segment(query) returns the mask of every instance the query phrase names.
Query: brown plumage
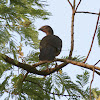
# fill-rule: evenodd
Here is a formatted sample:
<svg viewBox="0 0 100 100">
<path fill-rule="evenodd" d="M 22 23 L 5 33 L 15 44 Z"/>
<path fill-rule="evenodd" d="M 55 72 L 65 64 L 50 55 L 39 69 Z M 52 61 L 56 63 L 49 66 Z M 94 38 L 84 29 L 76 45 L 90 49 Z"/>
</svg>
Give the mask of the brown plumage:
<svg viewBox="0 0 100 100">
<path fill-rule="evenodd" d="M 40 30 L 46 33 L 46 36 L 41 40 L 40 45 L 40 51 L 39 60 L 42 61 L 53 61 L 56 55 L 57 57 L 60 53 L 62 48 L 62 40 L 57 36 L 53 34 L 53 30 L 50 26 L 46 25 L 44 26 L 43 26 L 38 30 Z"/>
</svg>

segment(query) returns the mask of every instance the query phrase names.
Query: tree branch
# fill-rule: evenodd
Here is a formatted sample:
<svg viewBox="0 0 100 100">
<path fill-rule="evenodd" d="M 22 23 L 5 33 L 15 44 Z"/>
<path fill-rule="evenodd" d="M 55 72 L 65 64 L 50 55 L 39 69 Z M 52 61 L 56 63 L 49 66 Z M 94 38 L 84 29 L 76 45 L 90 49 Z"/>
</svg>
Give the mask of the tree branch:
<svg viewBox="0 0 100 100">
<path fill-rule="evenodd" d="M 42 64 L 46 63 L 48 62 L 39 62 L 32 65 L 25 64 L 17 61 L 3 54 L 0 54 L 1 57 L 8 63 L 16 66 L 22 68 L 28 72 L 31 73 L 44 76 L 50 75 L 50 74 L 55 72 L 56 71 L 57 71 L 65 66 L 70 63 L 71 64 L 75 65 L 88 69 L 93 70 L 93 66 L 96 70 L 99 70 L 100 71 L 100 67 L 95 66 L 93 65 L 89 65 L 82 62 L 79 62 L 67 59 L 56 59 L 53 61 L 57 61 L 64 62 L 62 64 L 58 65 L 57 66 L 53 68 L 49 68 L 49 71 L 48 69 L 39 71 L 39 70 L 36 69 L 36 67 Z M 95 71 L 99 76 L 100 74 L 100 72 L 97 71 Z"/>
<path fill-rule="evenodd" d="M 75 65 L 88 69 L 90 69 L 92 72 L 93 70 L 93 67 L 95 68 L 95 67 L 97 68 L 96 69 L 100 71 L 100 67 L 98 67 L 95 66 L 86 64 L 82 62 L 72 61 L 74 60 L 62 59 L 56 59 L 56 61 L 60 61 L 69 63 Z M 100 74 L 100 72 L 99 72 L 95 70 L 95 71 L 99 76 Z"/>
<path fill-rule="evenodd" d="M 57 71 L 62 68 L 68 64 L 69 63 L 65 62 L 56 67 L 52 68 L 49 68 L 49 71 L 48 69 L 40 71 L 36 69 L 37 66 L 47 63 L 46 61 L 44 62 L 39 62 L 32 65 L 29 65 L 24 63 L 18 62 L 18 61 L 11 58 L 5 55 L 0 53 L 0 57 L 2 57 L 4 61 L 8 63 L 16 66 L 22 68 L 28 72 L 40 75 L 47 76 L 45 75 L 50 75 L 50 74 L 55 72 L 56 71 Z"/>
<path fill-rule="evenodd" d="M 74 49 L 74 22 L 75 10 L 75 0 L 74 0 L 73 5 L 72 11 L 72 15 L 71 28 L 71 47 L 69 55 L 69 58 L 70 60 Z"/>
<path fill-rule="evenodd" d="M 71 64 L 79 66 L 85 68 L 89 69 L 93 69 L 93 67 L 97 70 L 99 70 L 100 72 L 100 67 L 99 67 L 92 65 L 86 64 L 82 62 L 75 61 L 67 59 L 56 59 L 56 61 L 66 62 Z"/>
<path fill-rule="evenodd" d="M 70 1 L 68 0 L 69 3 L 72 8 L 73 8 L 73 7 Z"/>
<path fill-rule="evenodd" d="M 99 59 L 98 62 L 97 62 L 93 65 L 97 65 L 100 61 Z"/>
<path fill-rule="evenodd" d="M 75 11 L 76 12 L 82 0 L 80 0 L 79 3 L 78 3 L 76 8 Z"/>
<path fill-rule="evenodd" d="M 77 11 L 74 13 L 82 13 L 89 14 L 100 15 L 99 13 L 90 12 L 84 11 Z"/>
<path fill-rule="evenodd" d="M 92 40 L 92 41 L 89 51 L 85 60 L 84 59 L 84 64 L 86 62 L 89 56 L 92 49 L 94 40 L 96 33 L 99 21 L 99 19 L 100 15 L 99 14 L 98 16 L 96 26 Z M 98 13 L 100 14 L 100 12 Z"/>
<path fill-rule="evenodd" d="M 90 100 L 92 100 L 91 95 L 91 87 L 94 79 L 94 75 L 95 69 L 93 66 L 93 74 L 92 79 L 90 85 Z M 94 64 L 94 66 L 98 64 L 100 61 L 100 59 L 98 62 Z"/>
<path fill-rule="evenodd" d="M 91 95 L 91 89 L 92 83 L 94 79 L 94 75 L 95 69 L 93 66 L 93 74 L 92 79 L 90 85 L 90 100 L 92 100 Z"/>
</svg>

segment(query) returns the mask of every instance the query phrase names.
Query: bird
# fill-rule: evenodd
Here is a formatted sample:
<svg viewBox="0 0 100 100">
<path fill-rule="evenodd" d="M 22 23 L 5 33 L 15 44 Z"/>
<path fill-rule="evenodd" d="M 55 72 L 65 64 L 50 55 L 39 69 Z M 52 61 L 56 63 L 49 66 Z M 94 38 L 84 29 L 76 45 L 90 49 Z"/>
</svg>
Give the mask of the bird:
<svg viewBox="0 0 100 100">
<path fill-rule="evenodd" d="M 62 41 L 58 36 L 54 35 L 54 31 L 53 30 L 49 25 L 44 25 L 46 26 L 42 26 L 42 27 L 38 29 L 41 31 L 47 34 L 46 35 L 46 36 L 42 38 L 42 40 L 40 42 L 40 47 L 39 45 L 40 50 L 39 61 L 43 61 L 50 62 L 54 60 L 56 56 L 58 56 L 60 54 L 62 47 Z"/>
</svg>

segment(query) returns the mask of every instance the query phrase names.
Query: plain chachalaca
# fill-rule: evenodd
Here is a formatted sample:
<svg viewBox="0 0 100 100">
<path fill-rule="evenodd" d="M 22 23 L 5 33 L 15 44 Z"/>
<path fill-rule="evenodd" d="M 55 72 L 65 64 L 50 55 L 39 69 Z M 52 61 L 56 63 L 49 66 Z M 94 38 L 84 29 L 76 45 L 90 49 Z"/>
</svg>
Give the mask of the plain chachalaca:
<svg viewBox="0 0 100 100">
<path fill-rule="evenodd" d="M 57 57 L 60 53 L 62 48 L 62 41 L 58 36 L 54 35 L 53 29 L 49 26 L 47 25 L 44 26 L 43 26 L 38 30 L 40 30 L 46 33 L 46 35 L 40 42 L 40 51 L 39 60 L 42 61 L 49 61 L 47 62 L 52 61 L 53 61 L 56 55 Z"/>
</svg>

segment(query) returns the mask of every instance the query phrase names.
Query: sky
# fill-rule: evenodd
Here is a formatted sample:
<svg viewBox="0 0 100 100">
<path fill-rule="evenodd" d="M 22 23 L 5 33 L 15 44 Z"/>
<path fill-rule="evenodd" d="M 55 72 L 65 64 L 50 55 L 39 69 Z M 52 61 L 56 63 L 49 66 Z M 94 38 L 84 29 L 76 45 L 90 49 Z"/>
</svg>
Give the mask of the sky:
<svg viewBox="0 0 100 100">
<path fill-rule="evenodd" d="M 63 46 L 61 54 L 56 58 L 60 58 L 62 56 L 68 56 L 69 54 L 71 43 L 71 17 L 72 11 L 70 6 L 67 0 L 47 0 L 47 4 L 49 4 L 50 5 L 46 7 L 47 10 L 52 13 L 52 16 L 49 17 L 49 20 L 46 20 L 46 21 L 38 19 L 35 23 L 38 32 L 38 28 L 39 28 L 44 25 L 49 25 L 53 28 L 54 32 L 54 34 L 58 36 L 62 39 L 63 43 Z M 97 15 L 90 14 L 86 14 L 76 13 L 75 17 L 74 32 L 74 46 L 73 57 L 76 56 L 81 56 L 79 57 L 87 56 L 92 40 L 92 39 L 94 32 L 97 20 Z M 100 0 L 82 0 L 80 5 L 78 9 L 78 11 L 86 11 L 98 13 L 100 9 Z M 69 64 L 69 65 L 64 67 L 62 70 L 68 74 L 71 78 L 74 81 L 76 77 L 76 74 L 82 74 L 84 69 L 90 72 L 90 80 L 88 84 L 89 85 L 91 81 L 93 72 L 84 68 L 80 68 L 79 66 L 74 66 L 76 65 Z M 100 61 L 100 46 L 98 45 L 97 34 L 96 35 L 93 45 L 92 50 L 88 59 L 86 63 L 91 64 L 89 65 L 94 65 L 99 59 Z M 92 84 L 92 88 L 96 88 L 97 86 L 100 90 L 100 76 L 95 73 L 94 78 L 94 80 Z M 45 35 L 43 32 L 39 32 L 39 38 L 42 39 Z M 100 66 L 100 63 L 98 63 L 97 66 Z M 77 1 L 76 4 L 77 4 L 79 0 L 75 0 Z M 65 98 L 61 99 L 59 100 L 65 100 L 63 99 Z M 74 0 L 69 0 L 72 1 Z"/>
</svg>

